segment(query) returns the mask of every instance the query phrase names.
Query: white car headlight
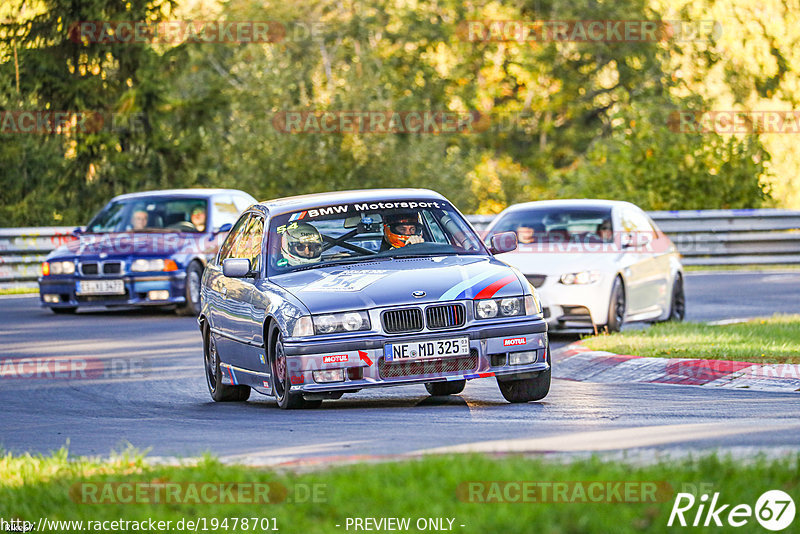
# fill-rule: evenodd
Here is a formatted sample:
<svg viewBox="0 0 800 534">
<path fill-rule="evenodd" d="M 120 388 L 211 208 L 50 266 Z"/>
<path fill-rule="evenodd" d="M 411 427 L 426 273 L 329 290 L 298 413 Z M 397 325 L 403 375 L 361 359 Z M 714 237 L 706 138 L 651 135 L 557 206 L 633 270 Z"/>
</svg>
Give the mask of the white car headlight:
<svg viewBox="0 0 800 534">
<path fill-rule="evenodd" d="M 476 316 L 480 319 L 484 319 L 496 317 L 498 313 L 498 307 L 497 302 L 491 299 L 487 299 L 475 302 L 475 308 Z"/>
<path fill-rule="evenodd" d="M 562 284 L 569 285 L 580 285 L 591 284 L 599 281 L 601 276 L 599 271 L 592 270 L 583 271 L 574 273 L 566 273 L 561 276 L 560 281 Z"/>
<path fill-rule="evenodd" d="M 164 270 L 165 264 L 163 259 L 137 259 L 132 262 L 131 267 L 131 271 L 136 272 L 141 272 L 160 271 Z"/>
<path fill-rule="evenodd" d="M 363 310 L 358 312 L 349 312 L 333 314 L 328 314 L 312 316 L 315 334 L 328 334 L 342 332 L 351 332 L 371 329 L 368 313 Z"/>
<path fill-rule="evenodd" d="M 498 317 L 511 317 L 524 315 L 526 306 L 523 297 L 510 297 L 512 298 L 484 299 L 475 301 L 475 315 L 477 319 L 488 319 Z"/>
<path fill-rule="evenodd" d="M 66 275 L 74 274 L 75 270 L 75 266 L 74 262 L 70 260 L 71 261 L 59 261 L 49 262 L 49 273 L 55 275 L 67 274 Z"/>
</svg>

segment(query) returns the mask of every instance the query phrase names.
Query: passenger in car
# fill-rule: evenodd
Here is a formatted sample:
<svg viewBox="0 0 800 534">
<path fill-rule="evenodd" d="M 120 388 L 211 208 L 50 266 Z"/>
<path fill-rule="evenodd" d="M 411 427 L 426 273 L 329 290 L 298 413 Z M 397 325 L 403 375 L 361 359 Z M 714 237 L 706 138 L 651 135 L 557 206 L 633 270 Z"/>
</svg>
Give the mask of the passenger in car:
<svg viewBox="0 0 800 534">
<path fill-rule="evenodd" d="M 281 244 L 281 253 L 290 266 L 296 266 L 317 263 L 321 260 L 323 241 L 319 232 L 313 225 L 306 223 L 300 223 L 295 226 L 286 230 L 283 234 Z"/>
<path fill-rule="evenodd" d="M 381 248 L 382 251 L 396 248 L 400 248 L 410 244 L 422 243 L 424 240 L 422 236 L 422 225 L 419 220 L 419 216 L 415 213 L 396 213 L 388 215 L 384 218 L 384 243 Z"/>
<path fill-rule="evenodd" d="M 612 229 L 611 220 L 605 219 L 597 226 L 597 235 L 605 242 L 609 242 L 613 241 L 613 233 Z"/>
<path fill-rule="evenodd" d="M 148 213 L 144 210 L 137 210 L 132 214 L 131 219 L 132 230 L 141 230 L 146 228 L 148 224 Z"/>
<path fill-rule="evenodd" d="M 192 210 L 190 218 L 191 223 L 194 225 L 198 232 L 202 232 L 205 231 L 206 221 L 206 212 L 204 208 L 200 207 L 197 207 Z"/>
</svg>

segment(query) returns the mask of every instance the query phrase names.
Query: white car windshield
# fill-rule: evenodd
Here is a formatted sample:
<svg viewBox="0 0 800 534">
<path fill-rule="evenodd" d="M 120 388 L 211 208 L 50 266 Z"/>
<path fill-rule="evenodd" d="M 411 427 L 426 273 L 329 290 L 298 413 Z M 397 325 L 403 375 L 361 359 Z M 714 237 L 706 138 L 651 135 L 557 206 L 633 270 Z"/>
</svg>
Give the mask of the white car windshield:
<svg viewBox="0 0 800 534">
<path fill-rule="evenodd" d="M 278 274 L 302 268 L 311 268 L 342 263 L 350 263 L 405 256 L 426 256 L 464 254 L 489 254 L 469 225 L 449 203 L 439 200 L 408 200 L 366 202 L 319 207 L 276 216 L 271 219 L 268 246 L 268 269 L 270 274 Z"/>
<path fill-rule="evenodd" d="M 595 240 L 599 242 L 613 242 L 613 232 L 611 210 L 607 208 L 542 207 L 530 209 L 512 211 L 502 216 L 491 230 L 486 239 L 497 233 L 510 231 L 517 232 L 519 244 L 536 243 L 583 242 L 589 240 Z"/>
</svg>

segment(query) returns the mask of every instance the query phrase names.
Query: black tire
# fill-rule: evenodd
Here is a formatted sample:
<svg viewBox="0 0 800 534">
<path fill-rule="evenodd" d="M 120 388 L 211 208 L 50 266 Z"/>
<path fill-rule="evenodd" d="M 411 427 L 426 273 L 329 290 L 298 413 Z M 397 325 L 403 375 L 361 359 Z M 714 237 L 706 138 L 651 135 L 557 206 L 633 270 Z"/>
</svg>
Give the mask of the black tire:
<svg viewBox="0 0 800 534">
<path fill-rule="evenodd" d="M 193 316 L 195 317 L 199 315 L 201 306 L 200 299 L 200 289 L 204 268 L 201 263 L 193 260 L 187 268 L 185 282 L 185 304 L 175 309 L 179 315 Z"/>
<path fill-rule="evenodd" d="M 465 388 L 466 380 L 454 380 L 456 381 L 438 382 L 426 383 L 425 386 L 429 394 L 433 396 L 442 396 L 460 394 Z"/>
<path fill-rule="evenodd" d="M 686 309 L 686 301 L 682 276 L 679 272 L 676 277 L 672 290 L 672 294 L 670 308 L 670 314 L 667 320 L 669 321 L 680 322 L 684 320 Z"/>
<path fill-rule="evenodd" d="M 624 322 L 626 302 L 625 288 L 621 278 L 617 276 L 612 287 L 608 315 L 608 322 L 606 327 L 609 332 L 619 332 Z"/>
<path fill-rule="evenodd" d="M 548 370 L 539 372 L 537 376 L 518 379 L 507 376 L 502 379 L 498 378 L 497 382 L 502 395 L 509 403 L 523 403 L 540 400 L 547 396 L 549 392 L 551 380 L 551 367 Z M 548 345 L 546 361 L 551 364 L 550 350 Z"/>
<path fill-rule="evenodd" d="M 54 307 L 50 308 L 54 314 L 73 314 L 76 312 L 77 308 L 78 307 L 74 307 L 70 306 L 72 307 Z"/>
<path fill-rule="evenodd" d="M 213 400 L 217 402 L 240 402 L 245 401 L 249 398 L 251 391 L 251 387 L 244 385 L 240 385 L 236 386 L 223 384 L 219 357 L 216 347 L 216 343 L 207 325 L 203 334 L 204 356 L 204 365 L 208 388 Z"/>
<path fill-rule="evenodd" d="M 319 407 L 322 403 L 322 400 L 305 400 L 301 394 L 291 392 L 290 378 L 282 343 L 282 335 L 277 325 L 273 324 L 270 330 L 269 340 L 271 349 L 268 354 L 273 393 L 280 408 L 285 410 L 290 409 L 313 408 Z"/>
</svg>

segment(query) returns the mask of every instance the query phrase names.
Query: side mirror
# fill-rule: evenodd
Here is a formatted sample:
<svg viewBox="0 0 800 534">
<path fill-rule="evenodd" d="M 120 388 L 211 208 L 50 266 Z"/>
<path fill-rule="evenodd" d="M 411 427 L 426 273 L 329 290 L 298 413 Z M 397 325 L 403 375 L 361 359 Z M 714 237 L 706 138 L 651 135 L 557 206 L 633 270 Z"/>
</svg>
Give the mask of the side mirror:
<svg viewBox="0 0 800 534">
<path fill-rule="evenodd" d="M 641 231 L 643 232 L 632 232 L 626 233 L 621 236 L 621 245 L 623 249 L 628 248 L 647 248 L 654 241 L 654 236 L 652 232 Z"/>
<path fill-rule="evenodd" d="M 77 227 L 71 232 L 74 237 L 79 237 L 83 232 L 84 234 L 84 229 L 81 227 Z"/>
<path fill-rule="evenodd" d="M 217 229 L 216 229 L 214 233 L 221 233 L 230 231 L 232 227 L 232 223 L 226 223 Z"/>
<path fill-rule="evenodd" d="M 231 258 L 223 260 L 223 275 L 232 278 L 245 278 L 252 275 L 251 274 L 250 260 L 241 258 Z"/>
<path fill-rule="evenodd" d="M 493 235 L 490 240 L 490 250 L 493 254 L 497 254 L 509 252 L 516 250 L 518 243 L 516 232 L 510 231 L 508 232 L 502 232 Z"/>
</svg>

